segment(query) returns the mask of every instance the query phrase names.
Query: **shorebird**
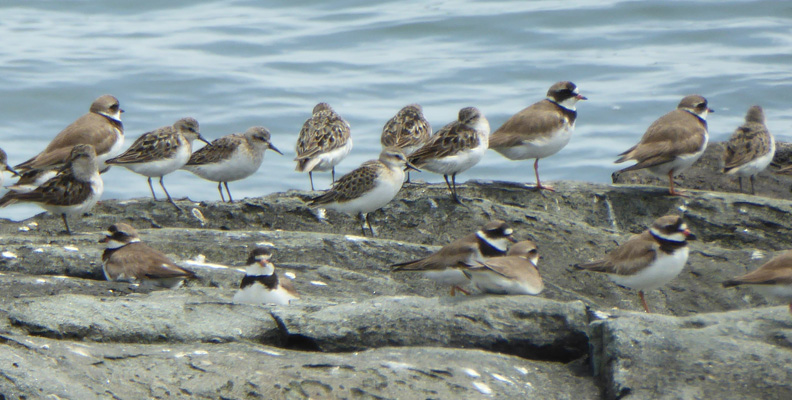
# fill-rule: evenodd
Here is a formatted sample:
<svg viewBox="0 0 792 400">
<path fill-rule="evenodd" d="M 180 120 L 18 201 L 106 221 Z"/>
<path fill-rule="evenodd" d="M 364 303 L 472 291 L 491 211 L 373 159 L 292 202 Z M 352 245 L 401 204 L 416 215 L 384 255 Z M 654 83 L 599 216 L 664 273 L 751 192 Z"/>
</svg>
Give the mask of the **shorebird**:
<svg viewBox="0 0 792 400">
<path fill-rule="evenodd" d="M 105 243 L 106 247 L 102 255 L 103 272 L 107 281 L 136 281 L 161 287 L 174 288 L 181 286 L 184 280 L 195 278 L 194 272 L 179 266 L 161 252 L 150 247 L 141 241 L 138 233 L 131 225 L 124 223 L 115 223 L 108 228 L 109 235 L 99 240 L 100 243 Z"/>
<path fill-rule="evenodd" d="M 467 107 L 460 110 L 457 121 L 451 122 L 442 128 L 423 146 L 417 150 L 409 157 L 409 161 L 418 168 L 422 168 L 443 175 L 454 201 L 461 204 L 457 195 L 455 179 L 456 175 L 472 167 L 480 161 L 487 149 L 490 132 L 489 122 L 483 114 L 475 107 Z M 451 174 L 451 181 L 447 178 Z"/>
<path fill-rule="evenodd" d="M 421 106 L 417 104 L 411 104 L 404 107 L 392 118 L 384 125 L 381 137 L 381 142 L 383 149 L 388 148 L 398 148 L 408 157 L 414 152 L 428 141 L 432 134 L 432 128 L 428 121 L 424 117 Z M 407 183 L 410 183 L 410 174 L 407 170 Z"/>
<path fill-rule="evenodd" d="M 676 109 L 659 118 L 646 131 L 639 143 L 621 154 L 616 163 L 632 160 L 638 161 L 635 165 L 622 169 L 618 173 L 646 168 L 654 174 L 662 178 L 668 176 L 670 187 L 669 191 L 671 195 L 682 195 L 674 189 L 673 176 L 682 172 L 694 164 L 705 151 L 709 139 L 706 118 L 709 113 L 714 111 L 708 107 L 707 101 L 704 97 L 697 95 L 690 95 L 683 98 Z"/>
<path fill-rule="evenodd" d="M 335 166 L 343 160 L 351 150 L 353 145 L 349 124 L 326 103 L 319 103 L 314 107 L 311 118 L 306 120 L 299 134 L 296 149 L 297 157 L 293 160 L 297 162 L 296 172 L 308 172 L 312 191 L 314 190 L 312 171 L 332 171 L 332 179 L 335 183 Z"/>
<path fill-rule="evenodd" d="M 168 174 L 184 166 L 190 158 L 192 151 L 192 141 L 198 139 L 208 144 L 209 142 L 200 135 L 198 122 L 192 118 L 182 118 L 170 126 L 162 127 L 142 135 L 122 154 L 114 158 L 107 160 L 107 164 L 123 166 L 134 172 L 148 177 L 148 182 L 153 198 L 157 200 L 151 181 L 151 177 L 159 177 L 160 184 L 167 197 L 168 201 L 180 210 L 180 208 L 172 199 L 164 185 L 163 180 L 164 175 Z"/>
<path fill-rule="evenodd" d="M 280 305 L 288 305 L 290 301 L 300 297 L 293 285 L 290 279 L 283 279 L 279 277 L 275 271 L 275 266 L 270 260 L 272 254 L 270 250 L 266 248 L 258 247 L 251 251 L 246 263 L 246 273 L 240 284 L 240 288 L 233 298 L 233 303 L 238 303 L 259 304 L 270 303 Z"/>
<path fill-rule="evenodd" d="M 575 266 L 576 268 L 596 272 L 606 273 L 612 281 L 621 286 L 639 290 L 640 299 L 645 311 L 650 312 L 644 297 L 644 291 L 659 288 L 672 280 L 680 274 L 687 261 L 689 252 L 688 241 L 696 239 L 680 216 L 674 215 L 667 215 L 654 221 L 651 227 L 640 234 L 632 236 L 624 243 L 606 255 L 604 259 L 590 263 Z"/>
<path fill-rule="evenodd" d="M 396 272 L 403 271 L 417 271 L 424 272 L 425 276 L 442 285 L 451 285 L 451 296 L 455 295 L 457 290 L 467 294 L 469 293 L 460 287 L 470 281 L 465 273 L 469 267 L 477 267 L 486 262 L 485 257 L 501 256 L 507 253 L 509 242 L 517 242 L 513 237 L 514 230 L 504 221 L 496 220 L 484 225 L 477 231 L 461 238 L 445 246 L 438 251 L 422 259 L 391 265 L 392 271 Z"/>
<path fill-rule="evenodd" d="M 80 144 L 87 144 L 93 146 L 95 150 L 99 170 L 103 172 L 109 168 L 104 161 L 120 153 L 124 140 L 124 131 L 120 116 L 124 111 L 120 108 L 119 101 L 111 95 L 103 95 L 96 99 L 91 105 L 88 113 L 82 116 L 62 130 L 49 144 L 42 152 L 30 159 L 16 166 L 21 179 L 9 189 L 20 191 L 29 191 L 45 182 L 54 176 L 56 172 L 68 159 L 73 146 Z"/>
<path fill-rule="evenodd" d="M 100 198 L 103 192 L 103 182 L 98 171 L 95 151 L 91 145 L 79 144 L 72 147 L 69 158 L 56 175 L 39 186 L 27 192 L 8 191 L 0 200 L 0 208 L 19 202 L 30 202 L 35 203 L 51 213 L 61 215 L 67 233 L 72 234 L 68 222 L 68 216 L 75 215 L 80 215 L 90 210 Z"/>
<path fill-rule="evenodd" d="M 550 187 L 543 186 L 539 178 L 538 167 L 539 160 L 555 154 L 569 143 L 574 128 L 577 115 L 576 108 L 576 103 L 581 100 L 587 100 L 586 96 L 581 95 L 576 85 L 568 80 L 556 83 L 550 87 L 544 99 L 522 110 L 508 119 L 500 128 L 493 133 L 489 140 L 489 147 L 511 160 L 518 160 L 535 159 L 534 166 L 537 184 L 536 189 L 554 190 Z"/>
<path fill-rule="evenodd" d="M 756 105 L 750 108 L 746 115 L 744 124 L 737 128 L 727 143 L 723 156 L 724 167 L 722 172 L 739 176 L 740 191 L 743 192 L 742 178 L 746 176 L 750 177 L 751 189 L 751 194 L 755 194 L 754 187 L 755 175 L 766 169 L 774 157 L 776 148 L 774 138 L 767 128 L 763 111 L 760 106 Z"/>
<path fill-rule="evenodd" d="M 228 182 L 244 179 L 256 172 L 262 164 L 265 151 L 269 149 L 283 155 L 270 141 L 270 132 L 264 127 L 256 126 L 248 129 L 244 134 L 236 133 L 219 138 L 193 153 L 183 169 L 187 170 L 204 179 L 218 182 L 218 190 L 221 196 L 221 200 L 225 201 L 222 186 L 224 184 L 230 202 L 234 202 L 228 187 Z"/>
<path fill-rule="evenodd" d="M 792 251 L 788 250 L 780 255 L 775 257 L 755 270 L 747 274 L 723 282 L 723 287 L 731 287 L 741 285 L 749 285 L 760 290 L 764 295 L 789 302 L 789 308 L 792 313 Z"/>
<path fill-rule="evenodd" d="M 10 167 L 7 162 L 7 156 L 6 152 L 2 149 L 0 149 L 0 186 L 2 186 L 4 181 L 4 172 L 11 172 L 14 176 L 18 175 L 17 171 Z"/>
<path fill-rule="evenodd" d="M 406 159 L 400 149 L 385 149 L 380 155 L 379 160 L 371 160 L 364 163 L 358 168 L 340 178 L 331 189 L 310 201 L 309 206 L 327 208 L 358 216 L 362 223 L 361 230 L 365 237 L 365 224 L 367 224 L 373 237 L 376 233 L 372 228 L 368 214 L 381 208 L 391 201 L 398 193 L 403 184 L 405 167 L 415 169 Z"/>
<path fill-rule="evenodd" d="M 531 239 L 515 243 L 503 257 L 486 258 L 484 262 L 478 266 L 474 265 L 464 270 L 465 274 L 478 289 L 485 293 L 523 295 L 538 295 L 544 288 L 542 279 L 537 268 L 537 264 L 539 257 L 536 245 Z"/>
</svg>

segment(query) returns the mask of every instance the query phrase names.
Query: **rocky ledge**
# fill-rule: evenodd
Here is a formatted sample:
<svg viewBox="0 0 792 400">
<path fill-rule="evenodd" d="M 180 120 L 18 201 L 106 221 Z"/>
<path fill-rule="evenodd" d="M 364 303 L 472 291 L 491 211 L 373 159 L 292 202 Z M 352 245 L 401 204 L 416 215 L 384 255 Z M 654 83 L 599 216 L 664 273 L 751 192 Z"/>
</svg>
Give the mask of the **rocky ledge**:
<svg viewBox="0 0 792 400">
<path fill-rule="evenodd" d="M 465 205 L 452 204 L 444 185 L 408 184 L 391 204 L 372 215 L 379 236 L 364 239 L 354 218 L 330 212 L 321 217 L 303 204 L 310 193 L 293 191 L 229 204 L 178 201 L 185 211 L 178 214 L 170 204 L 145 199 L 101 202 L 90 215 L 71 223 L 76 235 L 62 236 L 60 218 L 44 214 L 22 222 L 1 221 L 0 294 L 0 393 L 6 398 L 102 398 L 471 399 L 478 398 L 615 399 L 792 398 L 792 317 L 785 305 L 769 302 L 749 289 L 723 289 L 719 282 L 757 267 L 779 251 L 792 247 L 792 205 L 787 200 L 688 189 L 689 197 L 669 197 L 664 186 L 613 186 L 555 181 L 556 192 L 537 192 L 527 185 L 501 182 L 470 182 L 458 188 Z M 511 222 L 519 239 L 532 238 L 538 243 L 546 291 L 537 297 L 478 295 L 450 297 L 447 290 L 416 274 L 390 273 L 388 265 L 422 256 L 496 218 Z M 596 258 L 666 213 L 681 213 L 700 240 L 693 242 L 688 266 L 674 282 L 646 295 L 654 314 L 644 314 L 636 293 L 613 284 L 604 276 L 573 270 L 570 265 Z M 134 285 L 103 281 L 100 261 L 102 232 L 117 220 L 132 223 L 148 243 L 199 274 L 199 278 L 176 290 L 152 291 Z M 302 298 L 289 306 L 235 305 L 229 302 L 244 272 L 239 269 L 252 245 L 272 244 L 280 273 L 293 275 Z"/>
</svg>

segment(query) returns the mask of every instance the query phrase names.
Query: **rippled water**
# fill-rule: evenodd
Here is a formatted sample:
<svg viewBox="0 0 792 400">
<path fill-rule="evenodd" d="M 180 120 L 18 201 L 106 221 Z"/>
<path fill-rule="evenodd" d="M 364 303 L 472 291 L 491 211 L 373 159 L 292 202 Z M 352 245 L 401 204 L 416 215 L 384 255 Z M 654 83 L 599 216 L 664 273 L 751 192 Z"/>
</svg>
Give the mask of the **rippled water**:
<svg viewBox="0 0 792 400">
<path fill-rule="evenodd" d="M 15 165 L 38 153 L 62 128 L 87 111 L 92 100 L 104 93 L 114 94 L 122 103 L 128 144 L 144 132 L 190 115 L 200 121 L 202 133 L 209 139 L 264 124 L 273 132 L 273 141 L 287 156 L 268 153 L 260 172 L 247 180 L 229 184 L 236 199 L 279 191 L 310 188 L 307 176 L 293 172 L 294 146 L 299 129 L 317 101 L 328 101 L 351 125 L 356 148 L 337 169 L 344 173 L 377 156 L 382 125 L 404 104 L 421 103 L 429 120 L 437 128 L 456 118 L 457 109 L 474 104 L 486 114 L 494 130 L 512 114 L 542 98 L 552 82 L 572 79 L 591 100 L 579 104 L 578 127 L 569 146 L 539 164 L 543 180 L 564 179 L 609 182 L 615 155 L 634 144 L 653 120 L 675 107 L 681 97 L 695 92 L 706 96 L 717 112 L 709 117 L 712 140 L 727 139 L 752 103 L 764 106 L 771 132 L 784 141 L 792 134 L 792 3 L 783 1 L 397 1 L 382 2 L 360 1 L 309 2 L 209 1 L 140 1 L 117 4 L 89 1 L 0 2 L 0 144 Z M 493 151 L 480 164 L 458 177 L 533 182 L 532 162 L 510 162 Z M 105 198 L 150 197 L 145 178 L 118 167 L 105 174 Z M 197 200 L 218 200 L 217 186 L 181 170 L 164 179 L 172 195 Z M 0 210 L 0 217 L 20 219 L 41 211 L 37 208 L 16 205 Z M 314 179 L 320 189 L 329 186 L 329 174 L 318 173 Z M 422 172 L 418 179 L 442 181 L 440 176 Z"/>
</svg>

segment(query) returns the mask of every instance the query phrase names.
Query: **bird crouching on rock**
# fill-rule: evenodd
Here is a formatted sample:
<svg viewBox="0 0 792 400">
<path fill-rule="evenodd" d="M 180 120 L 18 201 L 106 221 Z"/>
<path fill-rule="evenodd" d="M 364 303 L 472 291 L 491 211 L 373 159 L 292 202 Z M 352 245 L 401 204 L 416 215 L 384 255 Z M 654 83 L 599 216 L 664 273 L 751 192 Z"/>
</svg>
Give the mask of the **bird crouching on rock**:
<svg viewBox="0 0 792 400">
<path fill-rule="evenodd" d="M 478 231 L 465 236 L 445 246 L 438 251 L 422 259 L 391 265 L 392 272 L 423 272 L 427 278 L 433 280 L 439 284 L 451 286 L 451 296 L 455 295 L 457 290 L 469 295 L 469 293 L 460 287 L 470 281 L 465 271 L 471 267 L 477 267 L 487 262 L 485 258 L 505 255 L 508 249 L 508 245 L 516 241 L 513 236 L 514 231 L 505 221 L 495 220 L 484 225 Z"/>
<path fill-rule="evenodd" d="M 152 248 L 141 241 L 138 233 L 131 225 L 124 223 L 115 223 L 108 228 L 108 234 L 98 242 L 107 245 L 102 255 L 102 263 L 104 275 L 108 281 L 140 282 L 141 284 L 173 289 L 181 286 L 186 279 L 197 278 L 194 272 L 177 265 L 169 258 L 161 252 Z"/>
</svg>

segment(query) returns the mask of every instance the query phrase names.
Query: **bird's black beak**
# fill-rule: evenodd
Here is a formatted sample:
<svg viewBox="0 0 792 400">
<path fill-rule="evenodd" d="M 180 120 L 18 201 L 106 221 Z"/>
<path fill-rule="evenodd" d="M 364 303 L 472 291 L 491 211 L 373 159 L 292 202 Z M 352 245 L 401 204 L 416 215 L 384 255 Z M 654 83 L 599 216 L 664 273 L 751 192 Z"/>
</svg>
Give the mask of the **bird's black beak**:
<svg viewBox="0 0 792 400">
<path fill-rule="evenodd" d="M 408 161 L 406 161 L 406 166 L 405 170 L 410 169 L 414 170 L 418 172 L 421 172 L 421 170 L 419 169 L 414 165 L 410 162 Z"/>
<path fill-rule="evenodd" d="M 281 155 L 283 155 L 283 153 L 275 147 L 272 143 L 268 143 L 268 148 L 276 152 Z"/>
</svg>

